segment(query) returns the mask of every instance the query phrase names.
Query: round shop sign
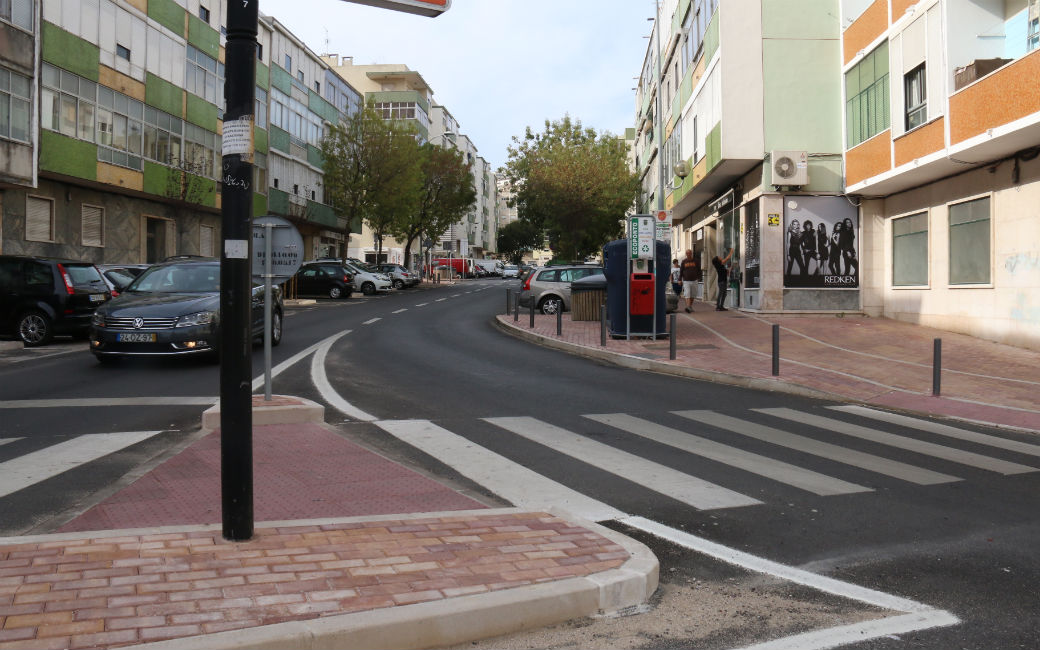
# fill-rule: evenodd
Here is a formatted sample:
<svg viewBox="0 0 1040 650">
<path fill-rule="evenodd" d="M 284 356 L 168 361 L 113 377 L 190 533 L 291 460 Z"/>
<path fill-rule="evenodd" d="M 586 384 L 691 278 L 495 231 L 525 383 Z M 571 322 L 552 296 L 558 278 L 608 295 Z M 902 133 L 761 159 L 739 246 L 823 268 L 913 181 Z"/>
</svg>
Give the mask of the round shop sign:
<svg viewBox="0 0 1040 650">
<path fill-rule="evenodd" d="M 294 225 L 282 218 L 270 214 L 252 219 L 252 254 L 251 273 L 254 281 L 261 283 L 265 280 L 265 266 L 266 236 L 271 235 L 271 278 L 273 283 L 280 283 L 292 277 L 302 264 L 304 249 L 303 239 Z"/>
</svg>

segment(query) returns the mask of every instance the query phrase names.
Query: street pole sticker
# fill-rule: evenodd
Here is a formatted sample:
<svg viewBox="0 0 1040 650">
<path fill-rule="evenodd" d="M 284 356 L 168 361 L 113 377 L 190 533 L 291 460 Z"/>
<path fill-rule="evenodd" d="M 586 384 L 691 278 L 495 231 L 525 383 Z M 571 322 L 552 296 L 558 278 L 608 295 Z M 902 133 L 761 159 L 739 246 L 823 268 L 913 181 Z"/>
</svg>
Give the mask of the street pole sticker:
<svg viewBox="0 0 1040 650">
<path fill-rule="evenodd" d="M 671 210 L 661 210 L 656 213 L 656 239 L 659 241 L 663 241 L 670 242 L 671 238 L 671 220 L 672 214 Z"/>
<path fill-rule="evenodd" d="M 254 151 L 253 128 L 253 119 L 251 115 L 235 120 L 224 121 L 221 138 L 222 155 L 240 155 L 242 162 L 252 163 Z"/>
</svg>

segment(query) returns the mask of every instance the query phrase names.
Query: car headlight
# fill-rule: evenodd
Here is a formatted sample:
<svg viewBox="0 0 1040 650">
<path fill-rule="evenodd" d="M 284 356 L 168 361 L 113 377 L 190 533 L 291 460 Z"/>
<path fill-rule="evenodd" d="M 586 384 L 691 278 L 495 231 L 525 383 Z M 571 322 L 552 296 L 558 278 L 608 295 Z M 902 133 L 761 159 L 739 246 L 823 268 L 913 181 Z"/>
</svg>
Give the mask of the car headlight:
<svg viewBox="0 0 1040 650">
<path fill-rule="evenodd" d="M 212 311 L 202 311 L 179 317 L 175 327 L 183 327 L 205 325 L 215 322 L 216 318 L 216 312 Z"/>
<path fill-rule="evenodd" d="M 105 317 L 102 313 L 95 312 L 92 316 L 92 324 L 96 326 L 105 326 Z"/>
</svg>

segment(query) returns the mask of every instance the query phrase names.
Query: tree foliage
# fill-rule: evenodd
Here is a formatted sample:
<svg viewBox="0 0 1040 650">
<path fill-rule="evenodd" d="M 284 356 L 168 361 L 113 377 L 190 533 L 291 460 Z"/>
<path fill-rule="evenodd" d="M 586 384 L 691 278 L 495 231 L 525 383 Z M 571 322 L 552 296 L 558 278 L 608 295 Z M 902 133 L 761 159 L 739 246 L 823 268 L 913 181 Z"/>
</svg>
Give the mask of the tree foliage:
<svg viewBox="0 0 1040 650">
<path fill-rule="evenodd" d="M 404 243 L 405 257 L 405 267 L 410 264 L 411 247 L 414 241 L 421 237 L 435 238 L 440 236 L 450 225 L 459 221 L 475 204 L 477 197 L 472 178 L 471 163 L 466 162 L 461 151 L 425 144 L 418 150 L 421 174 L 421 186 L 415 211 L 401 214 L 389 224 L 388 233 Z"/>
<path fill-rule="evenodd" d="M 514 264 L 519 264 L 524 254 L 542 246 L 544 239 L 542 230 L 532 222 L 527 220 L 516 220 L 500 228 L 498 232 L 497 245 L 499 254 L 505 256 Z"/>
<path fill-rule="evenodd" d="M 633 206 L 638 190 L 638 178 L 629 168 L 625 143 L 606 131 L 600 134 L 565 115 L 561 121 L 545 121 L 545 131 L 536 134 L 529 126 L 522 138 L 514 136 L 505 170 L 514 191 L 514 200 L 521 220 L 528 221 L 544 231 L 557 258 L 580 260 L 596 252 L 607 242 L 622 235 L 624 214 Z"/>
<path fill-rule="evenodd" d="M 385 120 L 370 105 L 350 115 L 343 123 L 332 125 L 321 144 L 324 168 L 326 202 L 349 221 L 360 218 L 372 229 L 379 254 L 383 237 L 389 234 L 393 222 L 415 212 L 419 202 L 422 175 L 417 134 L 413 126 L 402 120 Z"/>
</svg>

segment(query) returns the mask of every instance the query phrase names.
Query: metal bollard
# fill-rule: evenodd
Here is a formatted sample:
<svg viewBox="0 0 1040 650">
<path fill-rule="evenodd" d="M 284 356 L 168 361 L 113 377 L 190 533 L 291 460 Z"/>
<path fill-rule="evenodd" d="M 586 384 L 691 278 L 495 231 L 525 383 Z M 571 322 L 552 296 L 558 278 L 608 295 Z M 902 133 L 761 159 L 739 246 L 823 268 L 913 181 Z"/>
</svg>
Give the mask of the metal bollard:
<svg viewBox="0 0 1040 650">
<path fill-rule="evenodd" d="M 512 289 L 506 288 L 506 314 L 508 315 L 511 309 L 512 299 Z"/>
<path fill-rule="evenodd" d="M 562 302 L 560 307 L 557 311 L 556 316 L 556 332 L 557 336 L 562 337 L 562 313 L 563 315 Z"/>
<path fill-rule="evenodd" d="M 606 341 L 607 337 L 606 334 L 607 330 L 606 323 L 606 305 L 600 305 L 600 346 L 606 346 Z"/>
<path fill-rule="evenodd" d="M 939 396 L 941 387 L 941 372 L 942 342 L 941 338 L 935 338 L 933 344 L 933 385 L 932 392 L 933 396 Z"/>
<path fill-rule="evenodd" d="M 534 328 L 535 324 L 535 302 L 532 295 L 530 307 L 530 328 Z"/>
<path fill-rule="evenodd" d="M 780 354 L 779 350 L 780 342 L 780 328 L 779 324 L 772 324 L 772 376 L 779 376 L 780 371 L 779 368 Z"/>
<path fill-rule="evenodd" d="M 674 313 L 670 315 L 670 322 L 669 326 L 670 332 L 670 343 L 669 360 L 675 360 L 677 356 L 677 347 L 676 314 Z"/>
<path fill-rule="evenodd" d="M 519 302 L 520 296 L 519 292 L 513 295 L 513 302 L 514 322 L 518 322 L 519 316 Z"/>
</svg>

